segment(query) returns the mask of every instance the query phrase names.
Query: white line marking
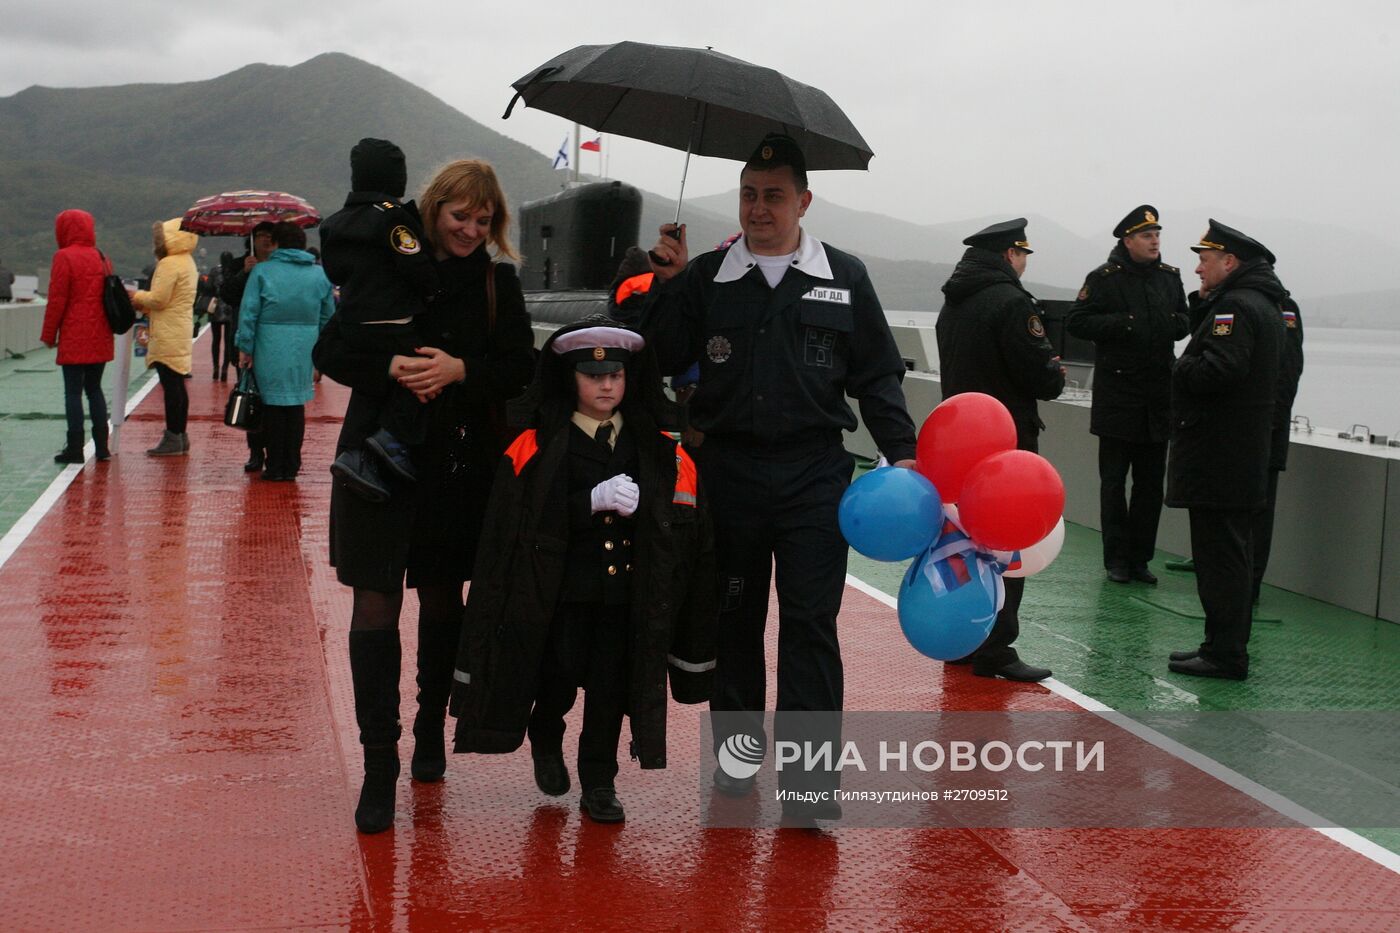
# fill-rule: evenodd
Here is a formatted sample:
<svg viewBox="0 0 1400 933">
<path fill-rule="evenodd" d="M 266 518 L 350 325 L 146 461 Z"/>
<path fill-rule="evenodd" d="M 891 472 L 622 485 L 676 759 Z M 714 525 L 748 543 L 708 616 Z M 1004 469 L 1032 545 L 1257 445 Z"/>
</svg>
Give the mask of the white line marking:
<svg viewBox="0 0 1400 933">
<path fill-rule="evenodd" d="M 1051 677 L 1040 683 L 1049 691 L 1110 722 L 1141 739 L 1185 762 L 1281 814 L 1299 822 L 1333 841 L 1400 875 L 1400 855 L 1346 828 L 1317 826 L 1312 824 L 1327 821 L 1315 813 L 1206 756 L 1138 722 L 1095 699 Z M 897 608 L 897 599 L 849 574 L 846 579 L 847 585 L 892 608 Z"/>
</svg>

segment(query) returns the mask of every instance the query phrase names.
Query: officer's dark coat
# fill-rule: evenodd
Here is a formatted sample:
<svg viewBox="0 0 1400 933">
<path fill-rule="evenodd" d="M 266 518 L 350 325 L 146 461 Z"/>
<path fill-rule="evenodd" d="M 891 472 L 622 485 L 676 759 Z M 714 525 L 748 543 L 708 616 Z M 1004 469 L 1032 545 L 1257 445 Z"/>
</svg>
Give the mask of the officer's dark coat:
<svg viewBox="0 0 1400 933">
<path fill-rule="evenodd" d="M 1107 262 L 1090 272 L 1065 323 L 1071 335 L 1096 342 L 1096 352 L 1090 430 L 1095 435 L 1142 443 L 1166 443 L 1170 428 L 1171 370 L 1175 358 L 1174 343 L 1190 332 L 1186 299 L 1179 269 L 1162 262 L 1134 263 L 1121 243 L 1111 253 Z"/>
<path fill-rule="evenodd" d="M 1057 399 L 1064 387 L 1065 376 L 1056 354 L 1045 333 L 1038 302 L 1021 284 L 1013 269 L 1001 254 L 971 246 L 967 251 L 942 289 L 946 299 L 936 324 L 942 394 L 945 399 L 963 392 L 979 392 L 991 395 L 1006 405 L 1016 424 L 1019 448 L 1035 450 L 1035 439 L 1043 425 L 1039 418 L 1036 400 Z"/>
<path fill-rule="evenodd" d="M 1166 502 L 1170 507 L 1253 511 L 1265 506 L 1272 429 L 1285 327 L 1278 306 L 1287 293 L 1267 262 L 1257 258 L 1242 265 L 1204 300 L 1197 298 L 1191 312 L 1200 322 L 1172 371 L 1173 430 L 1169 451 Z"/>
<path fill-rule="evenodd" d="M 533 440 L 514 443 L 500 465 L 478 550 L 478 560 L 468 595 L 451 710 L 456 717 L 455 752 L 505 753 L 518 749 L 524 740 L 552 621 L 567 572 L 569 547 L 568 460 L 572 430 L 565 410 L 541 410 Z M 665 768 L 667 684 L 678 703 L 697 703 L 709 700 L 713 671 L 717 606 L 712 535 L 701 490 L 692 505 L 676 492 L 680 459 L 675 441 L 658 431 L 655 421 L 634 409 L 624 413 L 624 434 L 630 432 L 637 449 L 637 480 L 643 498 L 632 518 L 631 667 L 627 698 L 634 752 L 643 768 Z M 546 343 L 536 378 L 536 388 L 559 360 Z M 642 379 L 629 365 L 629 394 L 642 391 Z"/>
<path fill-rule="evenodd" d="M 1284 323 L 1284 339 L 1281 358 L 1271 440 L 1270 469 L 1281 471 L 1286 469 L 1290 440 L 1292 411 L 1304 365 L 1303 343 L 1304 339 L 1302 315 L 1296 301 L 1290 296 L 1284 298 L 1279 304 L 1279 311 Z"/>
</svg>

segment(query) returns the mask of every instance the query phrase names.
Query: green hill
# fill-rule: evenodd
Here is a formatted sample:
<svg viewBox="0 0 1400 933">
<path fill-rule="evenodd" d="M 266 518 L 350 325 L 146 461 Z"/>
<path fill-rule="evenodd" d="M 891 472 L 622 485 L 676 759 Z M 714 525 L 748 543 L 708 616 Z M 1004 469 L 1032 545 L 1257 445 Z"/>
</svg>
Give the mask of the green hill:
<svg viewBox="0 0 1400 933">
<path fill-rule="evenodd" d="M 96 215 L 100 245 L 125 273 L 149 263 L 150 222 L 179 215 L 199 196 L 243 188 L 283 189 L 303 196 L 327 214 L 338 208 L 349 185 L 348 150 L 362 136 L 390 137 L 408 153 L 411 193 L 443 162 L 458 157 L 484 157 L 496 167 L 514 204 L 558 191 L 560 180 L 545 156 L 474 121 L 427 92 L 378 67 L 343 54 L 328 53 L 292 67 L 251 65 L 208 81 L 77 89 L 28 88 L 0 102 L 0 228 L 0 252 L 9 267 L 25 270 L 46 265 L 53 250 L 53 217 L 64 208 L 81 207 Z M 209 248 L 231 248 L 229 240 L 210 240 Z"/>
</svg>

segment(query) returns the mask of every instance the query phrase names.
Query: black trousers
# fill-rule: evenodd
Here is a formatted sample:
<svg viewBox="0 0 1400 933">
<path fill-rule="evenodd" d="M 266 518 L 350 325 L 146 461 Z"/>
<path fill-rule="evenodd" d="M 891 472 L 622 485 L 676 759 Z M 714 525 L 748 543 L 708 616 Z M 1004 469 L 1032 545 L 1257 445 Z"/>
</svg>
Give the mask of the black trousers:
<svg viewBox="0 0 1400 933">
<path fill-rule="evenodd" d="M 94 429 L 107 430 L 108 410 L 101 382 L 106 363 L 99 362 L 87 364 L 65 364 L 61 367 L 64 383 L 67 432 L 70 439 L 84 437 L 83 396 L 87 398 L 89 411 Z"/>
<path fill-rule="evenodd" d="M 1108 568 L 1145 568 L 1155 552 L 1155 545 L 1162 507 L 1167 448 L 1167 443 L 1136 442 L 1100 436 L 1099 459 L 1101 521 L 1103 532 L 1104 566 Z M 1130 469 L 1132 477 L 1131 499 L 1128 498 L 1127 481 Z"/>
<path fill-rule="evenodd" d="M 1001 667 L 1018 661 L 1020 657 L 1012 645 L 1019 635 L 1019 607 L 1022 601 L 1025 585 L 1025 578 L 1004 578 L 1005 597 L 1002 609 L 998 612 L 993 627 L 984 643 L 971 655 L 974 665 L 980 667 Z M 1038 436 L 1020 431 L 1018 425 L 1018 449 L 1038 452 Z"/>
<path fill-rule="evenodd" d="M 775 573 L 779 624 L 775 729 L 777 741 L 819 742 L 840 740 L 840 715 L 814 716 L 782 714 L 843 710 L 844 678 L 837 629 L 847 567 L 848 547 L 838 528 L 837 508 L 853 471 L 853 457 L 838 444 L 752 446 L 729 443 L 712 435 L 694 452 L 710 498 L 721 599 L 712 708 L 715 745 L 741 731 L 764 740 L 762 713 L 766 706 L 767 671 L 765 641 L 770 585 Z M 794 789 L 816 788 L 833 783 L 837 776 L 784 770 L 780 783 Z"/>
<path fill-rule="evenodd" d="M 261 435 L 266 445 L 265 467 L 268 473 L 276 475 L 295 475 L 301 467 L 301 449 L 304 437 L 304 405 L 288 406 L 264 405 Z"/>
<path fill-rule="evenodd" d="M 161 362 L 154 364 L 162 388 L 165 413 L 166 429 L 176 434 L 186 433 L 189 404 L 189 399 L 184 375 L 177 373 Z"/>
<path fill-rule="evenodd" d="M 1253 563 L 1251 541 L 1255 512 L 1193 509 L 1188 512 L 1198 594 L 1205 613 L 1205 638 L 1200 647 L 1201 656 L 1216 665 L 1239 674 L 1247 674 L 1249 662 L 1247 647 L 1252 625 L 1252 589 Z"/>
<path fill-rule="evenodd" d="M 233 341 L 234 332 L 232 323 L 227 321 L 222 323 L 215 321 L 211 323 L 211 355 L 214 373 L 223 376 L 230 365 L 237 367 L 237 351 Z"/>
<path fill-rule="evenodd" d="M 564 717 L 573 707 L 580 686 L 585 692 L 583 721 L 578 743 L 577 770 L 581 790 L 613 786 L 618 772 L 617 754 L 623 719 L 627 711 L 629 672 L 629 606 L 623 605 L 563 603 L 555 615 L 540 672 L 540 684 L 527 729 L 533 755 L 560 751 L 565 728 Z"/>
<path fill-rule="evenodd" d="M 1259 600 L 1262 583 L 1269 562 L 1280 470 L 1270 469 L 1268 474 L 1267 503 L 1264 508 L 1254 513 L 1251 525 L 1252 557 L 1252 599 L 1255 603 Z"/>
</svg>

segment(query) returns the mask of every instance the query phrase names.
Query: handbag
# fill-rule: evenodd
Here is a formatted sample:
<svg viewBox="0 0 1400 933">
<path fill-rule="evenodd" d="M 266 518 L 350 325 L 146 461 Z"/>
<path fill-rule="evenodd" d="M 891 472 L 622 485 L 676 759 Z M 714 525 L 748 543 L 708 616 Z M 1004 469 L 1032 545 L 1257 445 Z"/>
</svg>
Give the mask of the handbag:
<svg viewBox="0 0 1400 933">
<path fill-rule="evenodd" d="M 136 313 L 122 279 L 113 272 L 111 264 L 99 249 L 99 255 L 102 259 L 107 271 L 103 281 L 103 305 L 108 324 L 114 335 L 126 334 L 135 323 Z"/>
<path fill-rule="evenodd" d="M 263 409 L 261 397 L 258 391 L 251 367 L 241 370 L 238 382 L 227 399 L 224 415 L 224 422 L 227 426 L 243 430 L 255 431 L 260 428 Z"/>
</svg>

